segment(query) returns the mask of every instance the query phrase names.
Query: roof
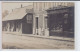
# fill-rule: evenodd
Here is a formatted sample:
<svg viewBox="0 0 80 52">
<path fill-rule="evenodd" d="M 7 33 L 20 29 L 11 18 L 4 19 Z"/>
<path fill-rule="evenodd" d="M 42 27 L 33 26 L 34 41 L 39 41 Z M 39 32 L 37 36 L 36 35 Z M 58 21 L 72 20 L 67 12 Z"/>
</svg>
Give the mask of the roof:
<svg viewBox="0 0 80 52">
<path fill-rule="evenodd" d="M 2 19 L 2 21 L 6 21 L 11 20 L 21 19 L 28 13 L 32 13 L 33 11 L 33 6 L 31 5 L 27 6 L 21 8 L 17 8 L 12 11 L 12 12 Z"/>
<path fill-rule="evenodd" d="M 72 7 L 74 6 L 62 6 L 61 5 L 51 8 L 50 8 L 46 11 L 52 10 L 56 10 L 63 9 L 67 8 Z"/>
</svg>

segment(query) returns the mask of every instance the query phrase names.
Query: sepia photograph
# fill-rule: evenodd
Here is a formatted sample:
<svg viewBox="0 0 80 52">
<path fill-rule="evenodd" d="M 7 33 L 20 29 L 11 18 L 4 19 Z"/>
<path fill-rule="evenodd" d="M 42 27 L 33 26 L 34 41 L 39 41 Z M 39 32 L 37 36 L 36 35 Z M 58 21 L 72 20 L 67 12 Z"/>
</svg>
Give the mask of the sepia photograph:
<svg viewBox="0 0 80 52">
<path fill-rule="evenodd" d="M 60 50 L 59 49 L 63 50 L 67 49 L 68 50 L 74 50 L 75 46 L 75 40 L 74 23 L 75 13 L 74 15 L 75 7 L 75 3 L 73 2 L 2 2 L 2 49 L 56 49 Z"/>
</svg>

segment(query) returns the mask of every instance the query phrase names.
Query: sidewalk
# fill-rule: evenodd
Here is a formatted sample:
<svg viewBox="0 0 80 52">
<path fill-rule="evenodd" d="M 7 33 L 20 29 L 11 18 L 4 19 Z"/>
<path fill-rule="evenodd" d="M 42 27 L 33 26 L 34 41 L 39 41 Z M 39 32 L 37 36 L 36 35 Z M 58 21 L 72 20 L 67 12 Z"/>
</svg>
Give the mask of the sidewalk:
<svg viewBox="0 0 80 52">
<path fill-rule="evenodd" d="M 43 36 L 30 34 L 19 34 L 18 33 L 14 32 L 3 32 L 7 34 L 17 35 L 17 33 L 19 37 L 20 36 L 25 36 L 38 38 L 48 39 L 53 40 L 66 41 L 70 42 L 74 42 L 75 39 L 73 38 L 64 37 L 54 36 Z"/>
<path fill-rule="evenodd" d="M 24 36 L 34 37 L 39 38 L 48 39 L 53 40 L 66 41 L 70 42 L 74 42 L 74 38 L 63 37 L 53 36 L 43 36 L 37 35 L 33 35 L 29 34 L 31 35 L 27 34 L 21 34 Z"/>
</svg>

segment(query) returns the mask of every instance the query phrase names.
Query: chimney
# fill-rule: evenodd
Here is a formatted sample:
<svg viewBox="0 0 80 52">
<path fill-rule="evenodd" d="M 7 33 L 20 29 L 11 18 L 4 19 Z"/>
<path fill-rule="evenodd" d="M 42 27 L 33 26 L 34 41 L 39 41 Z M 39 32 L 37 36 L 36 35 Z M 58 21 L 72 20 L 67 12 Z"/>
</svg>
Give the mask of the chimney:
<svg viewBox="0 0 80 52">
<path fill-rule="evenodd" d="M 21 7 L 22 9 L 22 5 L 21 3 Z"/>
</svg>

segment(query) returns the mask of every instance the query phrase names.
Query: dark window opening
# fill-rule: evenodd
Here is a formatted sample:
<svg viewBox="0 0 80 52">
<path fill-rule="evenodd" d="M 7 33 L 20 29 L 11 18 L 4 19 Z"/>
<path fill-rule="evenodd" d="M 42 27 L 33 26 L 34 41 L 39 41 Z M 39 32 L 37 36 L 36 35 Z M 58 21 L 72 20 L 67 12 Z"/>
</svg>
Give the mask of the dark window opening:
<svg viewBox="0 0 80 52">
<path fill-rule="evenodd" d="M 32 15 L 27 15 L 26 19 L 27 17 L 27 23 L 32 23 Z"/>
</svg>

